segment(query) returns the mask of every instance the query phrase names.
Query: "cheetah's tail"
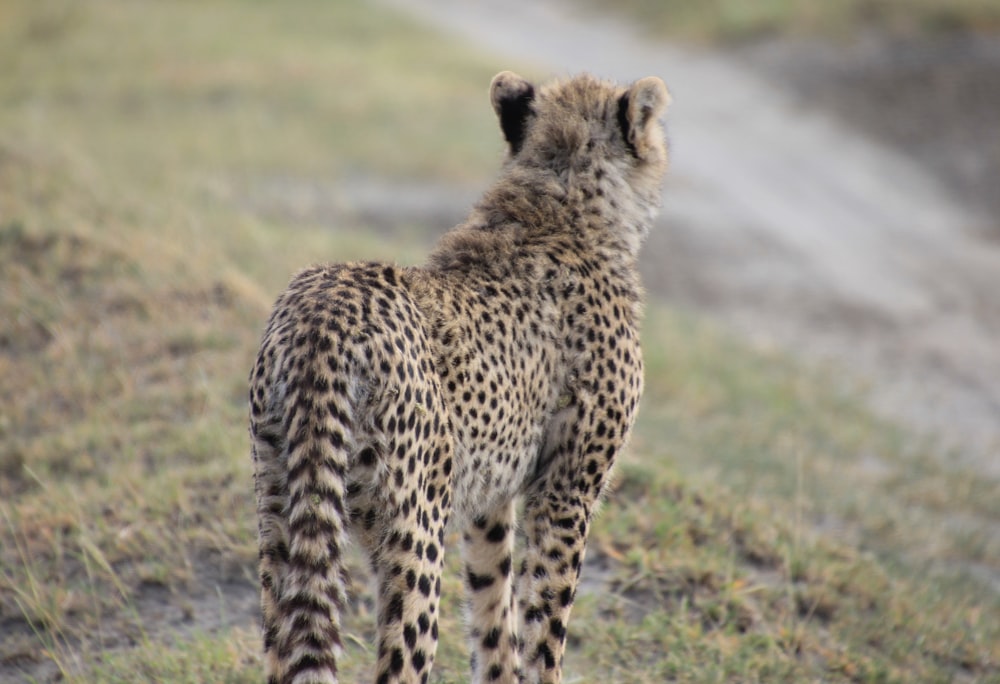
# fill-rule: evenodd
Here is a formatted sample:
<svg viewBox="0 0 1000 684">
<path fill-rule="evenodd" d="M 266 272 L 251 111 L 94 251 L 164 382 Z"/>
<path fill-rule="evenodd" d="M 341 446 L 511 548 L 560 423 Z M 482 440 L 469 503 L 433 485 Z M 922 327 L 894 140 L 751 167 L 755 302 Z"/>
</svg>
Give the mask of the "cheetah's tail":
<svg viewBox="0 0 1000 684">
<path fill-rule="evenodd" d="M 275 671 L 268 675 L 281 684 L 337 683 L 337 660 L 341 650 L 340 615 L 346 600 L 345 575 L 341 555 L 346 546 L 345 493 L 345 476 L 348 464 L 349 422 L 346 398 L 318 392 L 306 398 L 293 391 L 286 398 L 285 433 L 288 437 L 283 450 L 286 455 L 287 493 L 284 523 L 287 534 L 286 562 L 279 586 L 273 593 L 277 596 L 273 656 L 268 652 L 268 663 L 275 663 Z M 322 384 L 306 383 L 310 390 L 319 389 Z"/>
</svg>

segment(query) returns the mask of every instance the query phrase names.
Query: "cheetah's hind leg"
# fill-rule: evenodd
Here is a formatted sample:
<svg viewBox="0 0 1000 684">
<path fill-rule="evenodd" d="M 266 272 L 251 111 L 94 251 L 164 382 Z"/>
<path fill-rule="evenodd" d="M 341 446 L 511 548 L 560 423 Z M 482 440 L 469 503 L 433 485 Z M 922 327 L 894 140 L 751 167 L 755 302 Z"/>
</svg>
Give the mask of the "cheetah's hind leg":
<svg viewBox="0 0 1000 684">
<path fill-rule="evenodd" d="M 375 682 L 417 684 L 428 680 L 436 650 L 439 626 L 439 604 L 444 556 L 444 533 L 451 507 L 449 487 L 452 464 L 453 440 L 439 390 L 429 379 L 417 377 L 408 391 L 385 393 L 376 422 L 382 427 L 377 449 L 362 449 L 357 466 L 369 469 L 369 484 L 350 503 L 354 525 L 362 528 L 356 536 L 367 549 L 375 575 L 377 603 L 378 638 Z"/>
<path fill-rule="evenodd" d="M 466 570 L 465 578 L 470 631 L 470 646 L 474 683 L 494 682 L 506 683 L 520 681 L 521 672 L 518 648 L 516 604 L 514 599 L 512 570 L 515 532 L 515 505 L 512 499 L 489 513 L 475 518 L 467 525 L 463 535 L 463 547 Z"/>
</svg>

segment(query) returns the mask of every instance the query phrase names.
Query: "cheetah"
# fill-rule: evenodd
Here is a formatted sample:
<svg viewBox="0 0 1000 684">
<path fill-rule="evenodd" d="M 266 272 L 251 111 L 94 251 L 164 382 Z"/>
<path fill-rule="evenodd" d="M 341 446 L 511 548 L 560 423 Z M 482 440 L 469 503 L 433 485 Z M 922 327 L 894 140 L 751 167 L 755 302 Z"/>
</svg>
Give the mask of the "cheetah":
<svg viewBox="0 0 1000 684">
<path fill-rule="evenodd" d="M 427 682 L 436 652 L 445 530 L 450 518 L 461 529 L 472 675 L 474 682 L 560 683 L 568 622 L 593 514 L 633 424 L 644 383 L 639 336 L 642 291 L 637 268 L 638 251 L 659 206 L 668 157 L 661 120 L 671 97 L 661 79 L 648 76 L 624 88 L 586 74 L 537 87 L 510 71 L 493 78 L 489 93 L 507 148 L 499 179 L 471 211 L 467 220 L 444 235 L 421 268 L 368 262 L 313 266 L 296 275 L 273 308 L 250 379 L 250 428 L 259 532 L 259 570 L 266 672 L 270 683 L 336 682 L 346 588 L 342 558 L 350 534 L 369 556 L 377 592 L 375 682 Z M 515 535 L 525 540 L 515 569 Z"/>
</svg>

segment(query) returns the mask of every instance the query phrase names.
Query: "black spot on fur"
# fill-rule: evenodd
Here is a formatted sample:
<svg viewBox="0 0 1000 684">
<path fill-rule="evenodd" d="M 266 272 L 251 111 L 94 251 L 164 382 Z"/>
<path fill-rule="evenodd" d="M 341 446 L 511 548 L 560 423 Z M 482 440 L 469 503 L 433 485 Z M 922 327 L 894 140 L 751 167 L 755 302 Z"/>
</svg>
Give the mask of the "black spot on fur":
<svg viewBox="0 0 1000 684">
<path fill-rule="evenodd" d="M 507 531 L 506 528 L 503 524 L 498 523 L 490 529 L 487 535 L 487 540 L 492 543 L 499 543 L 505 540 Z"/>
<path fill-rule="evenodd" d="M 358 454 L 359 462 L 366 467 L 370 467 L 375 464 L 377 453 L 373 447 L 367 447 Z"/>
<path fill-rule="evenodd" d="M 556 664 L 555 659 L 547 644 L 543 643 L 538 647 L 537 656 L 543 660 L 545 669 L 554 669 Z"/>
<path fill-rule="evenodd" d="M 397 648 L 392 651 L 390 666 L 390 672 L 395 675 L 397 675 L 402 671 L 404 664 L 404 657 L 401 649 Z"/>
<path fill-rule="evenodd" d="M 391 624 L 401 621 L 403 613 L 403 596 L 397 592 L 389 601 L 385 613 L 385 624 Z"/>
<path fill-rule="evenodd" d="M 413 653 L 411 660 L 412 665 L 414 669 L 418 673 L 422 671 L 426 663 L 426 656 L 423 650 L 418 650 Z"/>
<path fill-rule="evenodd" d="M 500 640 L 501 633 L 499 628 L 495 627 L 482 639 L 483 647 L 490 650 L 498 648 Z"/>
<path fill-rule="evenodd" d="M 571 605 L 573 600 L 573 590 L 569 587 L 565 587 L 560 593 L 560 604 L 564 607 Z"/>
<path fill-rule="evenodd" d="M 490 586 L 495 582 L 494 577 L 489 575 L 478 575 L 470 571 L 468 573 L 468 582 L 469 586 L 474 592 Z"/>
</svg>

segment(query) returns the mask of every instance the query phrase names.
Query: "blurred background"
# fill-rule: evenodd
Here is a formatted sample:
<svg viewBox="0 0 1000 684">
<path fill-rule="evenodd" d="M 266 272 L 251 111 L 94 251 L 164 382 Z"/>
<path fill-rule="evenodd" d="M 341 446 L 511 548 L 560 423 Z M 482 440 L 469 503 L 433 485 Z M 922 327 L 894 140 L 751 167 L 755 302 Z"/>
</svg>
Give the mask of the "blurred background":
<svg viewBox="0 0 1000 684">
<path fill-rule="evenodd" d="M 0 4 L 0 681 L 257 681 L 260 677 L 255 525 L 245 412 L 246 377 L 271 303 L 296 270 L 314 262 L 371 258 L 417 265 L 438 235 L 461 220 L 501 164 L 504 146 L 485 91 L 494 73 L 509 68 L 537 81 L 587 71 L 623 82 L 658 74 L 675 97 L 666 119 L 673 160 L 661 219 L 645 247 L 647 392 L 633 443 L 594 530 L 568 642 L 565 679 L 572 681 L 1000 681 L 1000 193 L 1000 0 L 772 0 L 475 3 L 455 0 L 130 2 L 123 0 L 3 0 Z M 343 681 L 360 681 L 373 657 L 373 602 L 362 561 L 356 558 Z M 453 552 L 434 682 L 466 682 L 460 572 Z"/>
</svg>

